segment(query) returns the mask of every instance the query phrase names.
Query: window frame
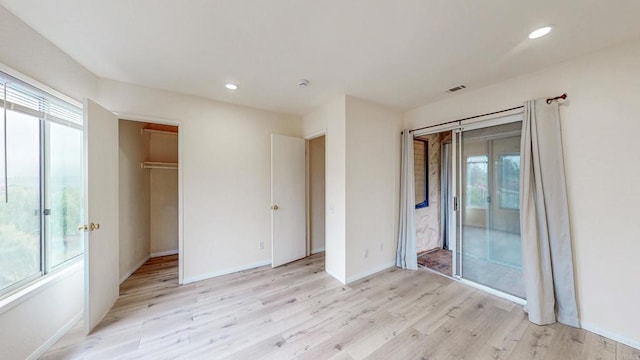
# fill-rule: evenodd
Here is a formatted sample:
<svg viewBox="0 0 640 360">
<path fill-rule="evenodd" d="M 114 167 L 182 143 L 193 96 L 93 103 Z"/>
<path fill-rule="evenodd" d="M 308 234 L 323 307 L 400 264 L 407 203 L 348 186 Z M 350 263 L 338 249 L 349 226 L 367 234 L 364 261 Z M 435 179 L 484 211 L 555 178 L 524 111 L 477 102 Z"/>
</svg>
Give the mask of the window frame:
<svg viewBox="0 0 640 360">
<path fill-rule="evenodd" d="M 37 118 L 39 126 L 39 210 L 40 235 L 39 244 L 40 268 L 39 272 L 35 273 L 0 290 L 0 313 L 7 303 L 12 303 L 15 297 L 21 298 L 64 273 L 68 269 L 83 261 L 85 252 L 84 235 L 83 240 L 82 251 L 78 254 L 69 258 L 54 266 L 50 265 L 51 251 L 50 247 L 51 239 L 47 239 L 47 233 L 48 227 L 45 213 L 48 197 L 47 181 L 49 174 L 49 156 L 48 129 L 51 122 L 74 128 L 84 133 L 84 124 L 79 124 L 68 119 L 61 118 L 56 115 L 52 115 L 45 111 L 50 104 L 57 106 L 62 102 L 64 106 L 69 105 L 79 110 L 80 118 L 84 119 L 84 108 L 82 103 L 0 63 L 0 77 L 12 79 L 21 86 L 25 86 L 38 93 L 33 97 L 38 99 L 40 110 L 44 112 L 44 116 L 37 116 L 33 113 L 12 109 L 20 113 Z M 2 106 L 0 113 L 5 113 L 5 109 L 10 110 L 1 97 L 0 101 Z M 82 168 L 82 175 L 83 179 L 86 169 Z"/>
</svg>

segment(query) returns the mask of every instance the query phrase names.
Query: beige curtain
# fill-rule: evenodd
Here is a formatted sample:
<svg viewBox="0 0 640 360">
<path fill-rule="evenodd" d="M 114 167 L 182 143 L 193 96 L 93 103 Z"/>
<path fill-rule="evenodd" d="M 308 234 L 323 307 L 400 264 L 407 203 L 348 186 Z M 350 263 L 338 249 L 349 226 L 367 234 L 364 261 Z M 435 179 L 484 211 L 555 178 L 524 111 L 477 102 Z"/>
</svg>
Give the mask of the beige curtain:
<svg viewBox="0 0 640 360">
<path fill-rule="evenodd" d="M 405 269 L 417 270 L 417 258 L 415 212 L 415 195 L 414 172 L 414 160 L 413 137 L 409 130 L 404 130 L 402 137 L 402 152 L 400 182 L 400 203 L 399 226 L 396 266 Z"/>
<path fill-rule="evenodd" d="M 545 98 L 525 102 L 521 146 L 521 221 L 523 272 L 527 302 L 526 309 L 532 322 L 540 325 L 553 323 L 557 321 L 575 327 L 580 326 L 576 302 L 574 281 L 572 248 L 562 146 L 559 112 L 557 103 L 547 104 Z"/>
</svg>

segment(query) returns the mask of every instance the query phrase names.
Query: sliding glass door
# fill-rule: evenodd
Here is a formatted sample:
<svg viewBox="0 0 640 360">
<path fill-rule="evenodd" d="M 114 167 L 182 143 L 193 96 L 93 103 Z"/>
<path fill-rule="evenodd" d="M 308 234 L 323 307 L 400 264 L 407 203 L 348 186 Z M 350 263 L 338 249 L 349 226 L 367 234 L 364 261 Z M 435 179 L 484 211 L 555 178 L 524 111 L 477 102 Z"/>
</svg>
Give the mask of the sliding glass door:
<svg viewBox="0 0 640 360">
<path fill-rule="evenodd" d="M 456 276 L 525 299 L 522 277 L 519 199 L 520 142 L 521 121 L 506 124 L 468 130 L 461 130 L 456 135 L 456 185 L 457 201 L 456 226 L 457 234 L 455 264 Z"/>
</svg>

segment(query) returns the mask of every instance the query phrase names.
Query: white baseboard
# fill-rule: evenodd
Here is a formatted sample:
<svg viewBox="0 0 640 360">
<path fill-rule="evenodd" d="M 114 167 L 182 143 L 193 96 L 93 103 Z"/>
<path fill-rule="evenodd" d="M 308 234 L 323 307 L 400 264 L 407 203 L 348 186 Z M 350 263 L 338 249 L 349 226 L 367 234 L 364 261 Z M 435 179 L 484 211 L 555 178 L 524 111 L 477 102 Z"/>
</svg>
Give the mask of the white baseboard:
<svg viewBox="0 0 640 360">
<path fill-rule="evenodd" d="M 325 268 L 325 272 L 326 272 L 334 278 L 339 281 L 343 284 L 346 284 L 346 279 L 343 277 L 337 275 L 333 273 Z"/>
<path fill-rule="evenodd" d="M 82 311 L 70 320 L 63 326 L 50 338 L 44 343 L 37 348 L 27 359 L 32 360 L 38 359 L 40 357 L 52 346 L 66 334 L 77 322 L 81 320 L 83 316 Z"/>
<path fill-rule="evenodd" d="M 592 332 L 623 344 L 627 345 L 636 349 L 640 350 L 640 341 L 633 340 L 625 337 L 618 334 L 613 333 L 609 331 L 585 322 L 581 321 L 581 327 L 585 330 Z"/>
<path fill-rule="evenodd" d="M 126 273 L 120 278 L 120 285 L 147 261 L 150 259 L 150 256 L 148 255 L 141 260 L 141 261 L 136 264 Z"/>
<path fill-rule="evenodd" d="M 151 258 L 159 257 L 164 256 L 174 255 L 178 254 L 179 251 L 176 249 L 177 250 L 172 250 L 160 252 L 152 253 L 150 255 Z"/>
<path fill-rule="evenodd" d="M 237 272 L 256 268 L 272 264 L 270 259 L 254 263 L 240 266 L 215 272 L 197 276 L 189 277 L 185 277 L 183 280 L 183 284 L 187 284 L 208 279 L 229 274 Z"/>
<path fill-rule="evenodd" d="M 323 246 L 322 248 L 318 248 L 314 249 L 311 250 L 311 254 L 315 254 L 317 253 L 324 252 L 325 250 L 325 249 Z"/>
<path fill-rule="evenodd" d="M 386 263 L 385 263 L 372 268 L 365 271 L 352 276 L 347 277 L 346 282 L 346 284 L 356 281 L 371 275 L 389 268 L 395 266 L 395 261 L 392 262 Z"/>
</svg>

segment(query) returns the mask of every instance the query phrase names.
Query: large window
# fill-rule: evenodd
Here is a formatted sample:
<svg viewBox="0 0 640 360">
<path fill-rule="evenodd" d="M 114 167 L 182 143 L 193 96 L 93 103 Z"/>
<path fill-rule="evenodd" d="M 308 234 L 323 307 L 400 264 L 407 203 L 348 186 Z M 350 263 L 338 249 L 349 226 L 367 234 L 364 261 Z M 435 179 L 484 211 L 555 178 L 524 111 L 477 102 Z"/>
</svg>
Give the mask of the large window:
<svg viewBox="0 0 640 360">
<path fill-rule="evenodd" d="M 501 155 L 500 158 L 501 169 L 498 187 L 499 187 L 500 203 L 500 207 L 506 209 L 512 209 L 516 210 L 519 209 L 519 204 L 520 200 L 519 193 L 520 169 L 520 154 L 509 154 L 507 155 Z"/>
<path fill-rule="evenodd" d="M 472 208 L 487 208 L 488 192 L 488 157 L 485 155 L 476 155 L 472 156 L 468 156 L 466 160 L 467 183 L 466 206 Z"/>
<path fill-rule="evenodd" d="M 83 253 L 83 236 L 78 227 L 83 221 L 83 154 L 82 110 L 0 72 L 0 296 L 54 270 Z"/>
</svg>

